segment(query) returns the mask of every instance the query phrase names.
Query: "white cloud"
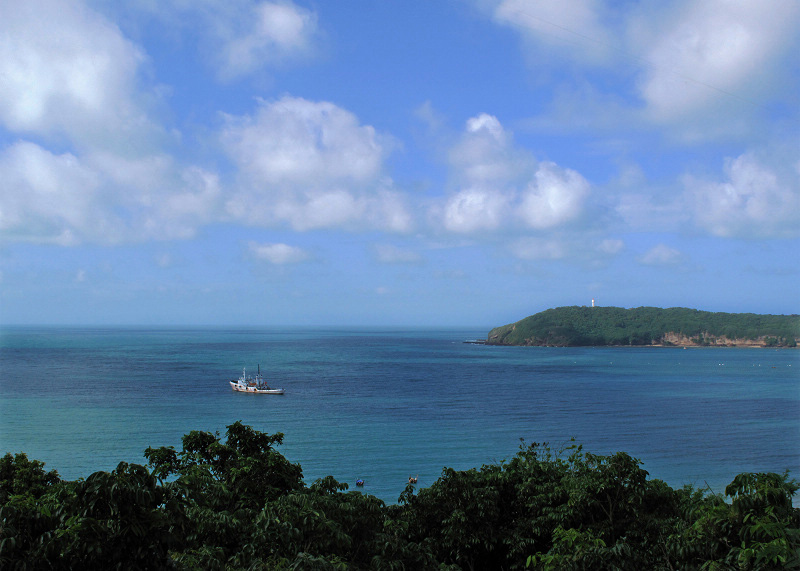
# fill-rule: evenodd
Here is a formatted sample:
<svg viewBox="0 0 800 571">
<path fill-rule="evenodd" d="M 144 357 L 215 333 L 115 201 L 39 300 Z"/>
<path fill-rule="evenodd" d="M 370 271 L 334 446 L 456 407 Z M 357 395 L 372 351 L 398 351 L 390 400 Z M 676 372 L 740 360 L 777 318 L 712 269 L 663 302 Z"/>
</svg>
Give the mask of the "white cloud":
<svg viewBox="0 0 800 571">
<path fill-rule="evenodd" d="M 216 174 L 195 166 L 172 169 L 166 173 L 160 184 L 154 187 L 154 191 L 145 202 L 146 212 L 142 229 L 145 237 L 162 239 L 189 238 L 194 236 L 198 228 L 208 223 L 219 220 L 219 214 L 223 192 Z"/>
<path fill-rule="evenodd" d="M 3 191 L 0 200 L 0 231 L 7 239 L 71 245 L 81 240 L 84 229 L 102 233 L 115 233 L 114 225 L 105 223 L 96 216 L 96 198 L 99 191 L 100 181 L 96 173 L 82 164 L 74 155 L 67 153 L 56 155 L 37 145 L 27 142 L 18 142 L 0 154 L 0 178 L 3 182 Z"/>
<path fill-rule="evenodd" d="M 515 0 L 473 0 L 479 5 L 488 7 L 493 21 L 516 30 L 524 41 L 524 52 L 536 77 L 546 77 L 556 88 L 548 111 L 529 124 L 550 129 L 598 128 L 606 130 L 628 125 L 637 128 L 654 124 L 672 137 L 693 142 L 718 138 L 741 138 L 764 129 L 760 121 L 768 111 L 764 102 L 792 105 L 795 87 L 790 75 L 800 44 L 800 4 L 795 0 L 766 0 L 760 3 L 743 0 L 684 0 L 656 3 L 615 3 L 608 0 L 545 1 Z M 603 65 L 621 81 L 597 81 L 596 66 Z"/>
<path fill-rule="evenodd" d="M 504 129 L 496 117 L 483 113 L 467 120 L 461 140 L 449 152 L 449 161 L 458 182 L 466 186 L 487 186 L 497 188 L 502 188 L 512 183 L 535 165 L 535 160 L 526 152 L 515 147 L 512 134 Z"/>
<path fill-rule="evenodd" d="M 634 42 L 644 53 L 644 59 L 650 64 L 641 80 L 640 89 L 651 116 L 660 121 L 675 119 L 720 105 L 721 101 L 748 100 L 768 91 L 770 85 L 775 85 L 771 75 L 791 44 L 795 43 L 800 5 L 794 0 L 768 0 L 756 3 L 743 1 L 715 0 L 701 0 L 681 4 L 678 13 L 669 15 L 648 13 L 648 22 L 639 21 L 634 26 Z"/>
<path fill-rule="evenodd" d="M 465 233 L 506 229 L 521 225 L 526 228 L 540 230 L 549 229 L 562 225 L 579 217 L 590 194 L 590 185 L 578 172 L 568 169 L 564 169 L 551 162 L 538 163 L 531 154 L 515 145 L 511 133 L 504 129 L 497 118 L 486 114 L 482 114 L 468 120 L 462 137 L 449 153 L 452 177 L 460 188 L 446 200 L 441 214 L 444 228 L 452 232 Z"/>
<path fill-rule="evenodd" d="M 217 22 L 215 26 L 222 46 L 217 59 L 220 73 L 224 78 L 231 78 L 250 73 L 267 65 L 277 63 L 288 58 L 295 58 L 309 53 L 312 48 L 312 43 L 317 27 L 317 19 L 315 14 L 290 2 L 260 2 L 241 10 L 237 17 L 226 22 Z"/>
<path fill-rule="evenodd" d="M 301 98 L 286 97 L 274 102 L 261 101 L 255 117 L 229 117 L 222 138 L 227 150 L 246 176 L 257 182 L 272 185 L 327 185 L 331 181 L 360 184 L 373 180 L 380 174 L 381 164 L 386 151 L 373 127 L 360 125 L 352 113 L 327 102 L 312 102 Z"/>
<path fill-rule="evenodd" d="M 684 179 L 686 199 L 691 207 L 697 224 L 717 236 L 728 237 L 760 238 L 767 237 L 773 238 L 790 237 L 800 235 L 800 171 L 795 162 L 795 168 L 781 168 L 769 166 L 753 153 L 746 153 L 734 159 L 727 159 L 725 166 L 725 182 L 707 182 L 688 176 Z"/>
<path fill-rule="evenodd" d="M 271 243 L 261 244 L 254 242 L 250 242 L 249 249 L 255 258 L 264 261 L 277 265 L 284 265 L 301 263 L 310 259 L 310 255 L 303 249 L 282 243 Z"/>
<path fill-rule="evenodd" d="M 228 212 L 234 218 L 254 224 L 272 224 L 285 221 L 297 230 L 305 230 L 318 228 L 370 226 L 392 231 L 405 231 L 411 226 L 411 220 L 401 195 L 391 189 L 391 182 L 383 173 L 383 161 L 392 144 L 391 140 L 381 136 L 371 126 L 361 125 L 352 113 L 328 102 L 312 102 L 301 98 L 286 97 L 274 102 L 261 102 L 255 116 L 229 117 L 220 137 L 226 150 L 239 169 L 241 184 L 239 190 L 227 204 Z"/>
<path fill-rule="evenodd" d="M 70 153 L 56 154 L 34 143 L 20 141 L 0 151 L 0 180 L 4 180 L 4 191 L 0 197 L 0 235 L 6 241 L 28 241 L 72 245 L 85 242 L 112 244 L 117 242 L 191 237 L 199 226 L 212 220 L 216 215 L 220 192 L 216 176 L 196 167 L 180 167 L 167 155 L 152 155 L 137 159 L 125 158 L 110 153 L 96 152 L 80 157 Z"/>
<path fill-rule="evenodd" d="M 0 202 L 0 231 L 5 239 L 71 244 L 83 242 L 115 243 L 122 241 L 191 237 L 202 224 L 222 220 L 260 224 L 287 222 L 297 229 L 344 227 L 407 231 L 413 223 L 403 195 L 393 189 L 392 181 L 383 173 L 383 162 L 394 142 L 336 105 L 287 97 L 270 105 L 262 102 L 256 117 L 229 118 L 222 139 L 239 168 L 241 184 L 232 192 L 224 190 L 216 174 L 196 166 L 183 165 L 153 145 L 152 134 L 159 131 L 139 104 L 143 99 L 135 78 L 144 57 L 116 26 L 75 1 L 51 4 L 44 0 L 35 0 L 12 10 L 7 3 L 0 4 L 0 78 L 0 121 L 10 130 L 68 144 L 71 152 L 53 152 L 37 143 L 21 141 L 0 150 L 0 170 L 7 180 Z M 257 4 L 261 30 L 286 50 L 298 43 L 292 4 Z"/>
<path fill-rule="evenodd" d="M 501 192 L 493 190 L 474 188 L 468 188 L 460 191 L 448 199 L 444 212 L 444 227 L 449 231 L 467 233 L 482 230 L 496 230 L 506 218 L 508 214 L 510 198 Z"/>
<path fill-rule="evenodd" d="M 508 218 L 514 193 L 513 185 L 534 161 L 529 155 L 515 148 L 512 135 L 504 129 L 496 117 L 483 113 L 468 120 L 460 140 L 449 152 L 449 160 L 453 179 L 461 188 L 447 200 L 442 213 L 444 228 L 450 231 L 462 233 L 496 229 Z"/>
<path fill-rule="evenodd" d="M 119 239 L 127 241 L 186 238 L 193 237 L 198 227 L 218 219 L 222 192 L 217 175 L 195 166 L 178 165 L 170 155 L 156 154 L 134 158 L 127 158 L 104 152 L 95 152 L 88 155 L 84 161 L 102 181 L 102 192 L 97 201 L 98 215 L 106 219 L 113 219 L 119 216 L 118 226 Z"/>
<path fill-rule="evenodd" d="M 647 265 L 675 265 L 682 261 L 683 256 L 679 251 L 664 244 L 658 244 L 649 250 L 639 258 L 640 263 Z"/>
<path fill-rule="evenodd" d="M 73 244 L 85 242 L 103 243 L 189 237 L 217 211 L 220 187 L 214 175 L 197 167 L 180 165 L 157 147 L 164 130 L 147 115 L 152 89 L 145 91 L 138 77 L 146 58 L 138 47 L 127 39 L 116 25 L 76 0 L 32 0 L 18 3 L 0 2 L 0 123 L 13 134 L 38 141 L 19 140 L 0 149 L 0 177 L 6 182 L 0 201 L 0 232 L 4 240 Z M 56 144 L 57 151 L 46 148 Z"/>
<path fill-rule="evenodd" d="M 541 229 L 550 228 L 574 219 L 582 212 L 583 204 L 589 193 L 590 185 L 580 174 L 570 169 L 562 169 L 553 163 L 547 162 L 541 164 L 535 175 L 535 179 L 529 185 L 522 197 L 519 212 L 526 224 L 532 228 Z"/>
<path fill-rule="evenodd" d="M 145 98 L 137 93 L 136 76 L 144 57 L 139 48 L 126 39 L 116 26 L 74 0 L 27 0 L 23 2 L 0 2 L 0 121 L 14 132 L 66 138 L 82 146 L 101 144 L 108 148 L 127 149 L 134 148 L 157 129 L 144 112 L 142 104 Z"/>
</svg>

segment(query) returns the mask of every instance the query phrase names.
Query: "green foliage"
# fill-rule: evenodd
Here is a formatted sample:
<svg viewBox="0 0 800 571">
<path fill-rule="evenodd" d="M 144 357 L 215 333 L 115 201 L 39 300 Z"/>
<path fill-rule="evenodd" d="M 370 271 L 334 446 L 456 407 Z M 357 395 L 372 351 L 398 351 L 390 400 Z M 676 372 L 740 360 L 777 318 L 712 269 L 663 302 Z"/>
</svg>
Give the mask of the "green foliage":
<svg viewBox="0 0 800 571">
<path fill-rule="evenodd" d="M 522 443 L 517 454 L 507 461 L 464 471 L 444 468 L 441 477 L 428 488 L 407 487 L 396 505 L 387 506 L 378 498 L 353 491 L 330 476 L 305 486 L 300 466 L 289 462 L 274 449 L 284 436 L 264 434 L 238 422 L 229 426 L 223 443 L 217 434 L 193 431 L 184 437 L 182 450 L 149 448 L 146 452 L 151 468 L 122 462 L 113 472 L 96 472 L 84 480 L 63 481 L 23 454 L 7 455 L 0 460 L 0 569 L 442 569 L 631 569 L 800 569 L 800 512 L 791 505 L 799 485 L 786 474 L 739 474 L 725 491 L 731 502 L 687 488 L 678 491 L 649 476 L 638 460 L 622 452 L 607 456 L 590 454 L 574 443 L 555 451 L 546 445 Z"/>
<path fill-rule="evenodd" d="M 410 540 L 427 546 L 440 562 L 465 569 L 521 569 L 527 566 L 543 569 L 582 568 L 655 569 L 668 567 L 668 537 L 679 522 L 680 496 L 658 480 L 648 481 L 638 461 L 623 453 L 605 457 L 584 453 L 580 446 L 572 446 L 556 454 L 545 445 L 524 446 L 510 462 L 460 472 L 445 468 L 442 478 L 413 497 L 406 497 L 403 517 L 410 521 Z"/>
<path fill-rule="evenodd" d="M 490 331 L 487 342 L 491 344 L 518 345 L 575 346 L 602 345 L 647 345 L 665 342 L 665 335 L 669 333 L 689 338 L 698 345 L 710 345 L 723 338 L 729 340 L 739 339 L 752 340 L 761 339 L 765 345 L 774 347 L 783 346 L 796 347 L 800 332 L 800 316 L 715 313 L 684 308 L 674 308 L 664 309 L 652 307 L 633 308 L 572 306 L 551 309 L 535 314 L 515 323 L 496 328 Z"/>
<path fill-rule="evenodd" d="M 259 432 L 238 421 L 227 427 L 225 443 L 221 442 L 219 435 L 200 431 L 193 431 L 182 438 L 183 450 L 179 453 L 170 447 L 148 448 L 144 453 L 155 474 L 162 479 L 177 475 L 189 492 L 201 496 L 211 487 L 222 484 L 233 502 L 241 506 L 260 508 L 265 501 L 303 487 L 301 465 L 289 463 L 284 456 L 274 450 L 274 446 L 282 443 L 283 433 L 271 435 Z"/>
<path fill-rule="evenodd" d="M 599 569 L 605 566 L 602 557 L 602 553 L 607 547 L 605 542 L 590 531 L 581 531 L 573 528 L 566 530 L 558 526 L 553 533 L 553 547 L 545 554 L 540 553 L 529 556 L 526 563 L 526 567 L 546 569 Z"/>
<path fill-rule="evenodd" d="M 12 454 L 7 452 L 0 460 L 0 504 L 6 503 L 11 496 L 22 495 L 34 498 L 39 498 L 54 484 L 60 481 L 60 477 L 56 471 L 45 472 L 43 462 L 36 460 L 29 460 L 25 453 Z"/>
<path fill-rule="evenodd" d="M 788 474 L 762 473 L 744 473 L 736 476 L 725 492 L 732 500 L 729 505 L 718 498 L 698 506 L 693 524 L 687 531 L 687 539 L 693 553 L 693 559 L 704 569 L 738 569 L 755 570 L 778 569 L 800 569 L 800 510 L 792 507 L 792 498 L 800 486 L 796 481 L 788 479 Z"/>
<path fill-rule="evenodd" d="M 111 569 L 162 568 L 169 558 L 168 549 L 175 544 L 176 520 L 167 513 L 173 501 L 145 467 L 122 462 L 113 472 L 97 472 L 78 482 L 52 482 L 48 490 L 35 501 L 30 497 L 14 496 L 0 508 L 1 531 L 0 563 L 3 568 Z"/>
</svg>

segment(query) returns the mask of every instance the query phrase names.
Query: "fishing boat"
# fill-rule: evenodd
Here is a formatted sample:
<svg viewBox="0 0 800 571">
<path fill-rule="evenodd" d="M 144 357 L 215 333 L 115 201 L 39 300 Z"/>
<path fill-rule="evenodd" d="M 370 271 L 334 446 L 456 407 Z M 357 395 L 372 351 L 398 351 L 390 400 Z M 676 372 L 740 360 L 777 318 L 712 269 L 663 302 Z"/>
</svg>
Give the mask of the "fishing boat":
<svg viewBox="0 0 800 571">
<path fill-rule="evenodd" d="M 246 369 L 243 368 L 242 376 L 236 380 L 229 380 L 231 387 L 234 391 L 258 394 L 263 394 L 284 395 L 284 388 L 271 388 L 263 379 L 260 372 L 260 366 L 259 364 L 257 376 L 246 376 Z"/>
</svg>

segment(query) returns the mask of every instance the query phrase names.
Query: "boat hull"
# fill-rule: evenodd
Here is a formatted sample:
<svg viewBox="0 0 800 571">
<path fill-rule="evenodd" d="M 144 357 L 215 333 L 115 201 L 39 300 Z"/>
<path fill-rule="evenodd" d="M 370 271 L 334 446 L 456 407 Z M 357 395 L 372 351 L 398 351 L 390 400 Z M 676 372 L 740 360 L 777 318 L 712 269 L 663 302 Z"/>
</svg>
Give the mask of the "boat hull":
<svg viewBox="0 0 800 571">
<path fill-rule="evenodd" d="M 254 385 L 244 385 L 233 381 L 229 381 L 232 389 L 237 392 L 241 392 L 257 394 L 261 394 L 284 395 L 284 389 L 280 388 L 273 389 L 259 388 Z"/>
</svg>

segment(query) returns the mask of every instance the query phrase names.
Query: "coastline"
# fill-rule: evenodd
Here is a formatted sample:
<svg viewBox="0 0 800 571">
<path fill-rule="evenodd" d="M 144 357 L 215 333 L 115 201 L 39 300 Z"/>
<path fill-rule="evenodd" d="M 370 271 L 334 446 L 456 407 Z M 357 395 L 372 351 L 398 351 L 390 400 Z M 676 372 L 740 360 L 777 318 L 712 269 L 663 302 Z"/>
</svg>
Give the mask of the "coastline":
<svg viewBox="0 0 800 571">
<path fill-rule="evenodd" d="M 715 337 L 705 334 L 700 337 L 703 341 L 699 343 L 687 336 L 669 333 L 657 342 L 630 344 L 593 344 L 589 345 L 575 344 L 559 344 L 537 343 L 500 343 L 492 341 L 491 332 L 486 340 L 467 340 L 463 343 L 480 344 L 494 346 L 526 346 L 549 347 L 590 347 L 671 348 L 742 348 L 765 349 L 797 349 L 800 345 L 773 344 L 768 342 L 769 336 L 765 336 L 754 339 L 730 339 L 726 337 Z"/>
<path fill-rule="evenodd" d="M 594 345 L 560 345 L 538 344 L 518 344 L 496 343 L 485 341 L 464 341 L 462 343 L 501 347 L 532 347 L 555 348 L 631 348 L 684 349 L 753 349 L 795 350 L 800 348 L 800 346 L 791 347 L 787 346 L 772 346 L 753 344 L 709 344 L 705 345 L 697 344 L 688 344 L 684 345 L 659 343 L 647 344 L 624 345 L 618 344 Z"/>
</svg>

